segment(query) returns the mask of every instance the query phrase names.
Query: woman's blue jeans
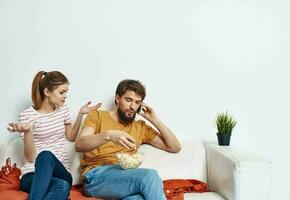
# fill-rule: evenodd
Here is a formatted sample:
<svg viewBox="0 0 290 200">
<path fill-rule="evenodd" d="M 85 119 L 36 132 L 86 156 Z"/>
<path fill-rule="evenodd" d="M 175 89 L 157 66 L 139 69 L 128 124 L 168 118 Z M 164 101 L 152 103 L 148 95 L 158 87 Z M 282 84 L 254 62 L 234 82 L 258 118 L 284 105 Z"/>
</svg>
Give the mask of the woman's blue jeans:
<svg viewBox="0 0 290 200">
<path fill-rule="evenodd" d="M 87 196 L 94 197 L 102 198 L 108 200 L 122 199 L 123 200 L 166 200 L 163 190 L 163 183 L 156 170 L 143 168 L 131 169 L 124 170 L 120 166 L 116 165 L 108 165 L 94 168 L 88 171 L 84 176 L 83 183 L 84 181 L 84 192 Z"/>
<path fill-rule="evenodd" d="M 61 162 L 49 151 L 42 151 L 37 157 L 35 163 L 35 172 L 25 174 L 20 181 L 20 188 L 21 190 L 29 193 L 29 200 L 67 200 L 69 196 L 70 189 L 72 184 L 72 178 L 71 174 L 67 171 Z"/>
</svg>

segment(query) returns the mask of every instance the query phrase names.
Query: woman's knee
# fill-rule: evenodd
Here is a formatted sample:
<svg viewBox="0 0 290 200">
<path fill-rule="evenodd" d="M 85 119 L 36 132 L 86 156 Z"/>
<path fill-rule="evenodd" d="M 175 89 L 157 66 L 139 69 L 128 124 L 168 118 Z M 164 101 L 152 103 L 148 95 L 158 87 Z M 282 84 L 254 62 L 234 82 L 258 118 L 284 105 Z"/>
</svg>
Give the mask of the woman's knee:
<svg viewBox="0 0 290 200">
<path fill-rule="evenodd" d="M 36 160 L 43 159 L 48 160 L 53 159 L 54 156 L 53 153 L 52 153 L 49 151 L 43 151 L 39 153 L 36 159 Z"/>
</svg>

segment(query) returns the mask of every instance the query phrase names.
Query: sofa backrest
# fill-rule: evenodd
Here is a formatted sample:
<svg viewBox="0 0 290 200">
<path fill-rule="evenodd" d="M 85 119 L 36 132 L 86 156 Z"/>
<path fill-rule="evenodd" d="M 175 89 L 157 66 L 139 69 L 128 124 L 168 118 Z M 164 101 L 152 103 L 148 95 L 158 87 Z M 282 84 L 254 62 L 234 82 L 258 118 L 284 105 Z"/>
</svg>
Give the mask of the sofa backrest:
<svg viewBox="0 0 290 200">
<path fill-rule="evenodd" d="M 163 180 L 168 179 L 197 179 L 202 181 L 207 182 L 206 154 L 204 145 L 202 142 L 190 141 L 182 141 L 182 150 L 178 153 L 170 153 L 160 150 L 149 145 L 142 145 L 139 149 L 139 153 L 143 154 L 143 161 L 140 167 L 156 169 Z"/>
<path fill-rule="evenodd" d="M 206 182 L 207 180 L 206 156 L 204 144 L 200 142 L 190 141 L 182 142 L 182 149 L 179 153 L 175 154 L 166 152 L 153 147 L 149 145 L 142 145 L 139 149 L 139 153 L 143 154 L 143 161 L 140 167 L 151 168 L 156 169 L 163 180 L 176 178 L 180 179 L 197 179 Z M 3 155 L 1 166 L 4 165 L 4 159 L 10 157 L 12 163 L 16 163 L 19 168 L 23 165 L 24 161 L 23 146 L 23 141 L 21 137 L 16 137 L 8 141 L 6 151 Z M 79 170 L 80 161 L 82 157 L 82 153 L 75 152 L 74 147 L 74 143 L 67 142 L 67 146 L 69 154 L 71 165 L 71 171 L 73 178 L 73 184 L 76 184 L 80 182 L 80 168 Z"/>
<path fill-rule="evenodd" d="M 23 166 L 24 162 L 24 158 L 23 143 L 23 139 L 19 136 L 15 136 L 17 137 L 9 138 L 4 144 L 2 144 L 6 146 L 5 151 L 3 154 L 3 158 L 1 158 L 1 166 L 5 164 L 5 160 L 9 157 L 11 160 L 12 164 L 16 163 L 17 167 L 20 168 Z"/>
</svg>

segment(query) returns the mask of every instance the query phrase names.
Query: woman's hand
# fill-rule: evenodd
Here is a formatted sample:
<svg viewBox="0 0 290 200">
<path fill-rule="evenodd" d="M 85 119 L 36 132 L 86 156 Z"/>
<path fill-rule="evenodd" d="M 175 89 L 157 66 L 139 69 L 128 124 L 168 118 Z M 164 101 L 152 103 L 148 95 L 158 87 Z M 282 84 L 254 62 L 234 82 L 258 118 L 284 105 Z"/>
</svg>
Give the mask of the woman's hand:
<svg viewBox="0 0 290 200">
<path fill-rule="evenodd" d="M 88 102 L 80 108 L 80 114 L 86 114 L 93 110 L 97 110 L 102 104 L 103 103 L 99 103 L 93 106 L 91 106 L 89 107 L 90 103 L 91 105 L 91 101 Z"/>
<path fill-rule="evenodd" d="M 20 133 L 22 132 L 27 133 L 32 131 L 31 125 L 27 123 L 15 123 L 11 122 L 13 123 L 9 123 L 7 128 L 9 132 L 20 132 Z"/>
</svg>

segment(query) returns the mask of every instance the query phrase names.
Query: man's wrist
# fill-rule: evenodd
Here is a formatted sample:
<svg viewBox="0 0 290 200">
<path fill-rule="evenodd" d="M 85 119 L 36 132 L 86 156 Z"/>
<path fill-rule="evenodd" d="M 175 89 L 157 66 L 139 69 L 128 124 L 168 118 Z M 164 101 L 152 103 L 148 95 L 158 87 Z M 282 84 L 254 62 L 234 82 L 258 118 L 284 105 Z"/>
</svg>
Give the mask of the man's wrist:
<svg viewBox="0 0 290 200">
<path fill-rule="evenodd" d="M 153 117 L 151 123 L 155 125 L 161 124 L 161 122 L 159 118 L 155 117 L 154 119 Z"/>
</svg>

